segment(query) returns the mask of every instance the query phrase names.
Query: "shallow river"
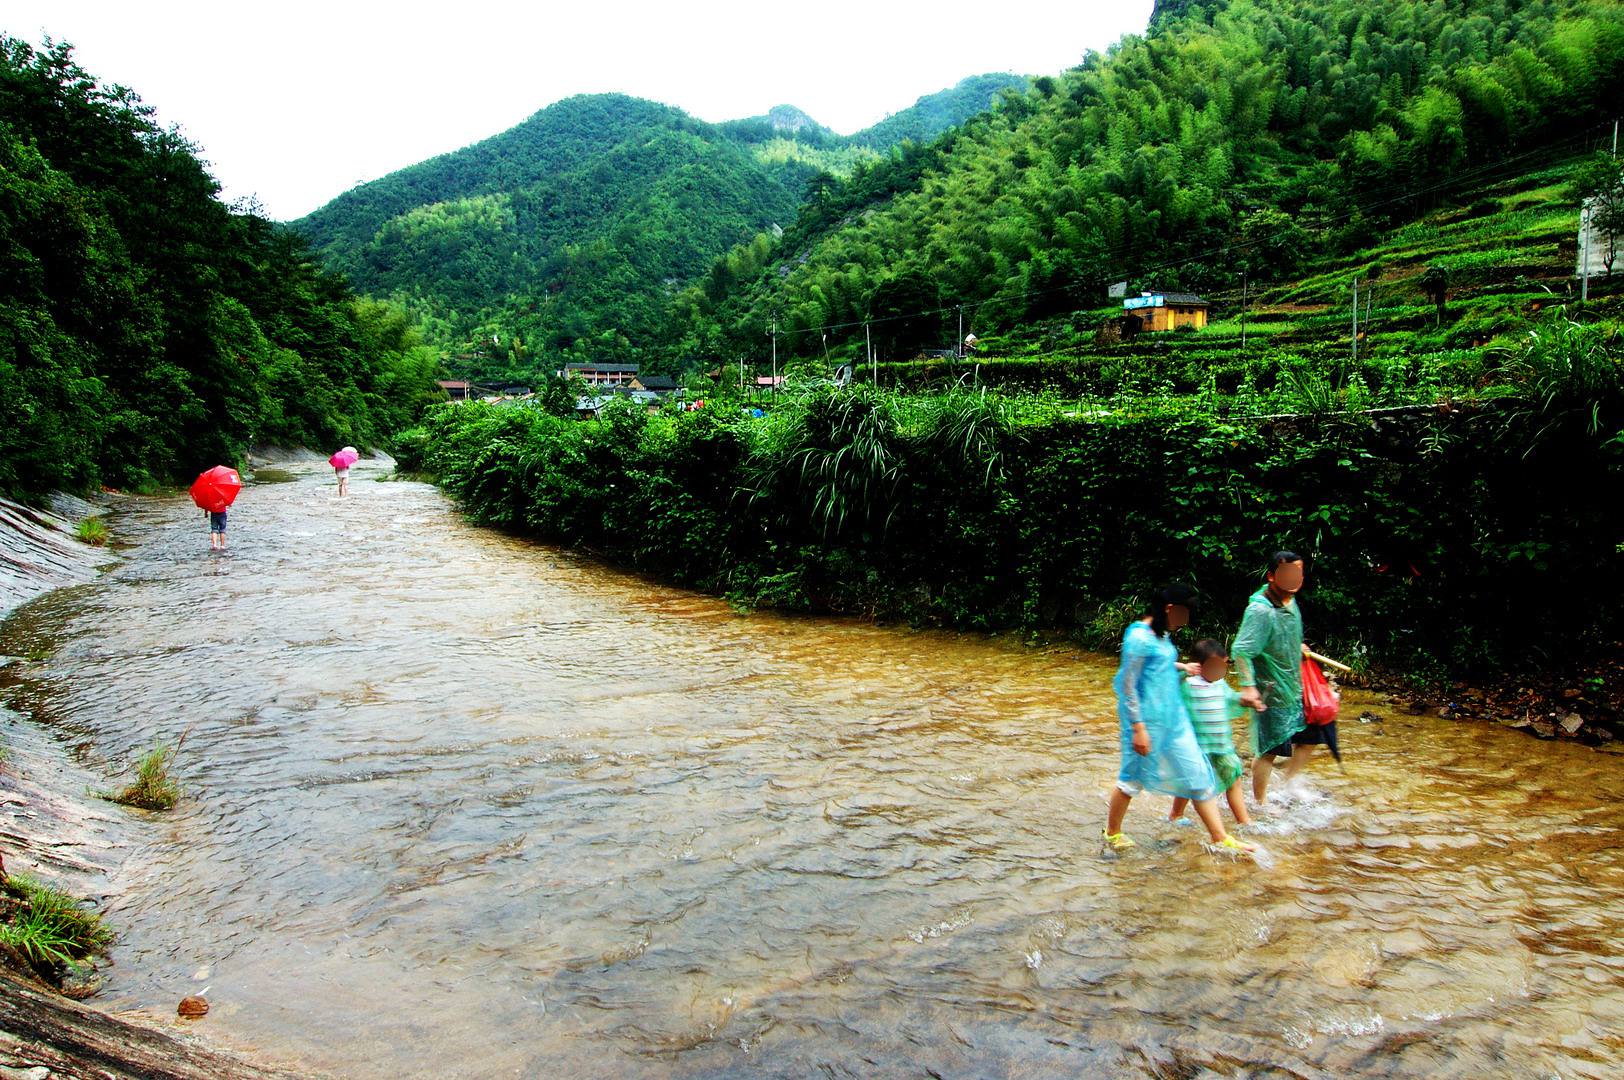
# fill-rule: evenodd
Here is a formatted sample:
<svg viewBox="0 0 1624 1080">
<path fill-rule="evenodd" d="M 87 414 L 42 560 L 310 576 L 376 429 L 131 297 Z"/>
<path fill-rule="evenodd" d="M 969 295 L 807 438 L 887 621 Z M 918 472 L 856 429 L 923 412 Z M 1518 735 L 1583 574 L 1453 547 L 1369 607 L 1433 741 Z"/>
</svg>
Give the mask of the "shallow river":
<svg viewBox="0 0 1624 1080">
<path fill-rule="evenodd" d="M 848 1076 L 1618 1076 L 1624 1061 L 1624 757 L 1536 741 L 1510 729 L 1406 715 L 1352 694 L 1344 706 L 1345 772 L 1321 760 L 1289 806 L 1259 819 L 1264 865 L 1217 859 L 1153 797 L 1136 800 L 1127 824 L 1142 846 L 1121 857 L 1103 855 L 1098 837 L 1118 751 L 1107 658 L 960 636 L 733 612 L 723 604 L 464 524 L 438 492 L 361 463 L 349 499 L 336 500 L 326 466 L 246 488 L 231 516 L 229 551 L 211 555 L 200 514 L 183 501 L 136 500 L 111 521 L 125 559 L 98 582 L 35 601 L 6 623 L 0 652 L 46 658 L 11 668 L 5 699 L 114 771 L 157 740 L 184 737 L 180 808 L 133 824 L 110 917 L 121 935 L 102 1005 L 171 1015 L 178 997 L 205 989 L 214 1007 L 201 1029 L 230 1044 L 348 1076 Z"/>
</svg>

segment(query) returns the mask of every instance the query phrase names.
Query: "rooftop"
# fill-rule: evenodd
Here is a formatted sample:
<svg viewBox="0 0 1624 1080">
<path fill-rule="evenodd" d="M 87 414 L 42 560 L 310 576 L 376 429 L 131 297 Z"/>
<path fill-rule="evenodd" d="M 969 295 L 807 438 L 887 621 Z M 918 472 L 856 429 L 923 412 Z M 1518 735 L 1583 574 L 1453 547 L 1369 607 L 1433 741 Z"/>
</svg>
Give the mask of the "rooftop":
<svg viewBox="0 0 1624 1080">
<path fill-rule="evenodd" d="M 1134 309 L 1169 306 L 1211 306 L 1208 302 L 1196 294 L 1185 292 L 1147 291 L 1136 297 L 1129 297 L 1123 300 L 1124 309 Z"/>
</svg>

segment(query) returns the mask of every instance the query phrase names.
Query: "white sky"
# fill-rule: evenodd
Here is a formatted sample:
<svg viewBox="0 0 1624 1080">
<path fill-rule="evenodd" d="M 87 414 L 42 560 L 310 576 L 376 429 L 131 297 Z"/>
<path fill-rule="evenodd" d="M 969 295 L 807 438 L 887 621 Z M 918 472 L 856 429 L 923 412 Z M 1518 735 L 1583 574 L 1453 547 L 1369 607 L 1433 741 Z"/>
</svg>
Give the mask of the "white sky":
<svg viewBox="0 0 1624 1080">
<path fill-rule="evenodd" d="M 360 182 L 503 131 L 554 101 L 578 93 L 617 91 L 668 103 L 710 122 L 761 114 L 774 104 L 794 104 L 834 130 L 849 134 L 973 73 L 1054 74 L 1146 25 L 1153 0 L 862 0 L 648 2 L 644 0 L 575 0 L 559 4 L 504 0 L 243 3 L 238 0 L 3 0 L 0 30 L 38 45 L 45 35 L 74 44 L 79 65 L 104 81 L 128 85 L 201 148 L 228 200 L 256 194 L 274 219 L 297 218 Z"/>
</svg>

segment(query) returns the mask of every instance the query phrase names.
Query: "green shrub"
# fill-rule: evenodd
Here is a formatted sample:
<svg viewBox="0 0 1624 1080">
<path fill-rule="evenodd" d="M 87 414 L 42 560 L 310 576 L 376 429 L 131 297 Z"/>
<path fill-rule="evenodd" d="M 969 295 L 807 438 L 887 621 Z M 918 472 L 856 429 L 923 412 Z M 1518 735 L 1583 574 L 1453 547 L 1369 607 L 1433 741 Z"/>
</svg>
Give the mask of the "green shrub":
<svg viewBox="0 0 1624 1080">
<path fill-rule="evenodd" d="M 76 527 L 76 536 L 82 542 L 99 547 L 105 546 L 110 538 L 110 532 L 105 522 L 100 517 L 88 517 L 81 520 Z"/>
<path fill-rule="evenodd" d="M 1176 578 L 1199 586 L 1216 621 L 1237 616 L 1269 551 L 1289 547 L 1310 557 L 1310 632 L 1391 669 L 1453 671 L 1601 642 L 1622 626 L 1612 607 L 1576 630 L 1562 592 L 1549 588 L 1550 567 L 1582 564 L 1605 596 L 1624 587 L 1611 504 L 1594 493 L 1616 488 L 1624 465 L 1624 442 L 1601 437 L 1624 418 L 1616 371 L 1583 350 L 1595 344 L 1588 332 L 1533 359 L 1520 384 L 1460 405 L 1440 393 L 1450 371 L 1478 363 L 1469 352 L 1381 356 L 1339 377 L 1347 360 L 1314 352 L 1247 365 L 1234 400 L 1212 391 L 1191 397 L 1154 385 L 1079 405 L 1056 398 L 959 391 L 928 397 L 859 387 L 786 393 L 762 420 L 718 410 L 651 416 L 629 410 L 582 423 L 511 406 L 468 405 L 432 411 L 402 452 L 458 498 L 472 518 L 581 548 L 745 604 L 840 612 L 972 628 L 1065 631 L 1092 645 L 1116 644 L 1126 614 L 1152 589 Z M 1425 405 L 1373 416 L 1362 409 L 1376 397 Z"/>
</svg>

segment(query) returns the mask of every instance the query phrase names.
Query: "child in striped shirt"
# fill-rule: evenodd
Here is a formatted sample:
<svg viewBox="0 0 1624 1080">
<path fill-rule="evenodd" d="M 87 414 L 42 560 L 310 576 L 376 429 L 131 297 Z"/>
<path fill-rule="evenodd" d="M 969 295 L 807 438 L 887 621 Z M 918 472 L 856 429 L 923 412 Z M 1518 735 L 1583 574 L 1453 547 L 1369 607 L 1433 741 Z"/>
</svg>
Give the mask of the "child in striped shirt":
<svg viewBox="0 0 1624 1080">
<path fill-rule="evenodd" d="M 1192 654 L 1201 674 L 1188 675 L 1183 685 L 1200 750 L 1207 755 L 1238 824 L 1251 824 L 1241 784 L 1245 769 L 1235 750 L 1232 722 L 1245 714 L 1238 694 L 1226 681 L 1229 670 L 1229 658 L 1223 645 L 1211 639 L 1203 639 L 1193 645 Z M 1187 800 L 1175 798 L 1170 817 L 1176 821 L 1183 816 Z"/>
</svg>

